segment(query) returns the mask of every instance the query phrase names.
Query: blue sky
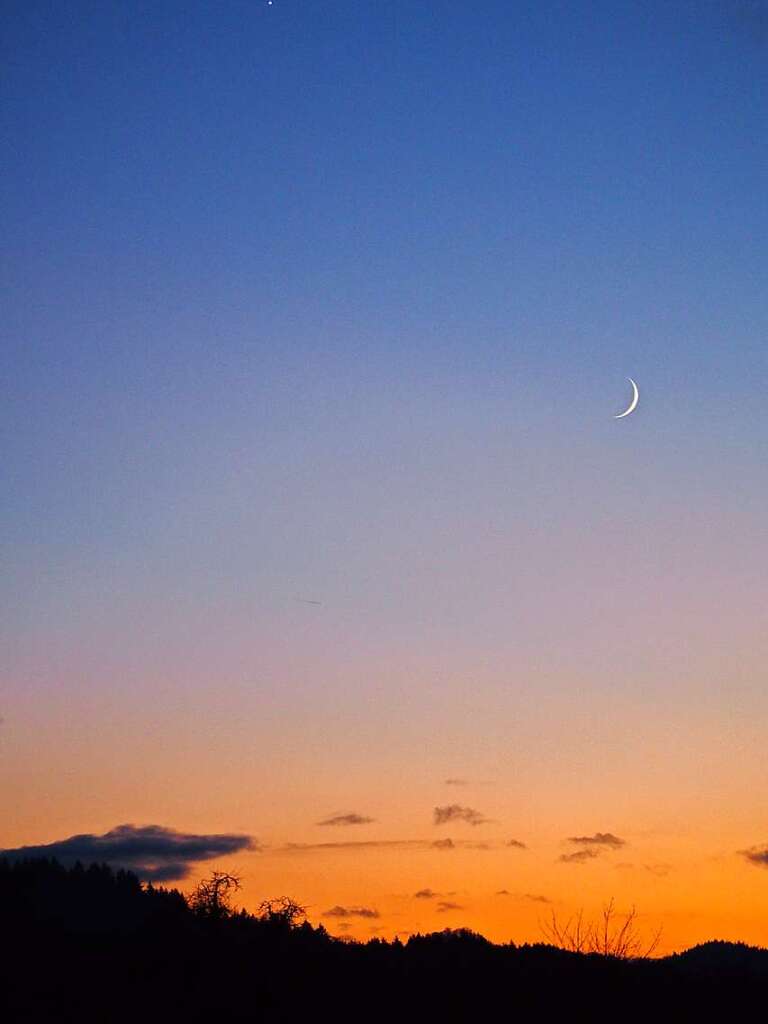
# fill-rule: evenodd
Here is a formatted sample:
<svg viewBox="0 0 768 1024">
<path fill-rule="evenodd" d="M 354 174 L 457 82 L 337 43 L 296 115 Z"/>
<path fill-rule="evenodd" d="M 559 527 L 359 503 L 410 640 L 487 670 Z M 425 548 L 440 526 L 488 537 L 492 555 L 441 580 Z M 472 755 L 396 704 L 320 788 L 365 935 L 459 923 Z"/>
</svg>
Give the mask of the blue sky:
<svg viewBox="0 0 768 1024">
<path fill-rule="evenodd" d="M 3 134 L 11 143 L 6 157 L 3 382 L 10 536 L 49 549 L 97 542 L 100 521 L 119 545 L 119 507 L 136 488 L 149 489 L 166 474 L 215 473 L 216 451 L 245 436 L 274 460 L 342 456 L 350 435 L 368 436 L 368 454 L 401 396 L 421 407 L 410 422 L 413 445 L 487 399 L 498 424 L 523 403 L 563 411 L 570 432 L 620 407 L 630 373 L 666 420 L 704 439 L 722 429 L 752 446 L 766 375 L 765 302 L 766 24 L 758 4 L 277 3 L 11 4 L 4 35 Z M 690 402 L 694 425 L 676 420 Z"/>
<path fill-rule="evenodd" d="M 545 738 L 568 780 L 581 763 L 570 721 L 591 722 L 597 765 L 624 734 L 633 754 L 666 749 L 663 728 L 678 723 L 689 768 L 657 759 L 692 792 L 721 725 L 761 765 L 747 725 L 764 715 L 766 508 L 768 6 L 759 3 L 339 2 L 40 2 L 6 3 L 0 55 L 4 156 L 0 430 L 3 437 L 2 562 L 5 742 L 25 795 L 13 804 L 19 844 L 57 837 L 24 831 L 70 779 L 72 804 L 56 812 L 56 828 L 85 832 L 153 818 L 143 782 L 130 789 L 130 757 L 95 791 L 108 740 L 135 746 L 136 779 L 161 767 L 181 794 L 188 763 L 246 765 L 252 739 L 296 753 L 294 792 L 317 770 L 341 807 L 348 763 L 385 764 L 388 755 L 431 776 L 500 773 L 511 734 L 522 759 L 508 777 L 561 779 L 536 761 Z M 180 797 L 168 826 L 256 829 L 254 821 L 190 821 L 195 795 Z M 146 745 L 146 708 L 166 738 L 163 754 Z M 615 422 L 629 396 L 628 375 L 641 385 L 638 412 Z M 344 734 L 337 746 L 320 742 L 324 726 Z M 426 751 L 423 729 L 438 721 L 440 734 Z"/>
</svg>

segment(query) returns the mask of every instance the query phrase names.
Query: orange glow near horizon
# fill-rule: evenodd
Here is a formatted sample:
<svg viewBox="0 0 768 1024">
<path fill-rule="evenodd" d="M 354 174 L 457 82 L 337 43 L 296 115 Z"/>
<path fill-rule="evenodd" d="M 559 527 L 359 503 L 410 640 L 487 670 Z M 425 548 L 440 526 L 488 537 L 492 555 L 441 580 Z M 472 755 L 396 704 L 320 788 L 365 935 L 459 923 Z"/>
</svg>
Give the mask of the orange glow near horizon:
<svg viewBox="0 0 768 1024">
<path fill-rule="evenodd" d="M 73 708 L 68 734 L 48 732 L 42 717 L 31 735 L 6 735 L 5 754 L 12 814 L 6 816 L 4 847 L 49 843 L 83 831 L 102 834 L 120 822 L 167 824 L 192 833 L 238 832 L 256 837 L 260 849 L 198 864 L 178 887 L 187 892 L 212 867 L 231 869 L 243 876 L 239 904 L 254 910 L 264 898 L 288 895 L 307 907 L 311 922 L 360 940 L 466 926 L 498 942 L 536 942 L 545 939 L 543 925 L 553 912 L 563 921 L 582 908 L 592 918 L 611 897 L 621 913 L 636 906 L 641 933 L 664 929 L 658 953 L 675 951 L 714 937 L 768 945 L 768 871 L 750 862 L 740 853 L 765 839 L 752 825 L 762 762 L 760 732 L 739 715 L 741 760 L 735 765 L 718 742 L 723 723 L 705 706 L 687 714 L 673 744 L 675 700 L 667 700 L 667 719 L 640 718 L 637 707 L 579 717 L 577 696 L 559 705 L 562 718 L 555 718 L 544 700 L 527 704 L 518 696 L 506 730 L 483 708 L 466 711 L 483 719 L 486 742 L 483 756 L 463 760 L 472 769 L 461 773 L 446 755 L 452 737 L 437 737 L 426 752 L 415 733 L 404 740 L 404 713 L 388 723 L 384 715 L 377 733 L 349 731 L 330 746 L 308 730 L 301 711 L 278 739 L 259 729 L 257 716 L 237 720 L 221 707 L 202 719 L 193 709 L 174 711 L 174 743 L 167 742 L 172 724 L 157 703 L 151 728 L 142 716 L 111 715 L 96 701 Z M 458 820 L 434 825 L 433 808 L 453 804 L 477 810 L 480 825 Z M 571 838 L 613 835 L 623 844 L 595 844 L 595 855 L 569 862 L 560 858 L 586 849 Z M 319 822 L 353 813 L 374 820 L 358 824 L 323 825 Z M 80 750 L 77 787 L 71 785 L 66 762 L 71 750 Z M 508 737 L 515 731 L 529 740 L 510 751 Z M 350 706 L 336 711 L 336 721 L 356 715 Z M 323 708 L 314 708 L 315 722 L 323 721 Z M 434 767 L 428 778 L 422 773 L 425 761 Z"/>
</svg>

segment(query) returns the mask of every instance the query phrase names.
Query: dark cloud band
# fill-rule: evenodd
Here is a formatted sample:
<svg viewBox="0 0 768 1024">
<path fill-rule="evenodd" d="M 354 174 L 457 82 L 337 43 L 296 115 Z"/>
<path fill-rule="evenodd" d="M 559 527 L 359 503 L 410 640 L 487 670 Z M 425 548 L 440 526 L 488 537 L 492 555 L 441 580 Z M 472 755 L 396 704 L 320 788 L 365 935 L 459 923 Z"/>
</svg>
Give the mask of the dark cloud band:
<svg viewBox="0 0 768 1024">
<path fill-rule="evenodd" d="M 250 836 L 231 834 L 216 834 L 204 835 L 183 833 L 159 825 L 139 826 L 123 824 L 102 835 L 81 834 L 40 846 L 28 846 L 2 851 L 2 856 L 13 859 L 40 857 L 54 858 L 67 866 L 79 861 L 85 864 L 103 863 L 132 870 L 144 880 L 160 882 L 183 879 L 188 876 L 194 864 L 242 851 L 259 849 L 258 843 Z"/>
</svg>

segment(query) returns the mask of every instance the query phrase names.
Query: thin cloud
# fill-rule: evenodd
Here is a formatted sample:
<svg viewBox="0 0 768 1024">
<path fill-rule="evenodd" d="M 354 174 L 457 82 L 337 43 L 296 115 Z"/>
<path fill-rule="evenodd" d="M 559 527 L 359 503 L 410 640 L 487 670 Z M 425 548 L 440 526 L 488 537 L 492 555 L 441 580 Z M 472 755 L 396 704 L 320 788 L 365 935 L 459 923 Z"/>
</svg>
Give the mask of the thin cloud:
<svg viewBox="0 0 768 1024">
<path fill-rule="evenodd" d="M 414 895 L 415 899 L 429 900 L 437 898 L 443 895 L 443 894 L 434 891 L 429 888 L 418 890 Z"/>
<path fill-rule="evenodd" d="M 545 896 L 537 894 L 525 893 L 516 895 L 506 889 L 502 889 L 495 893 L 496 896 L 511 897 L 524 901 L 545 904 L 551 904 L 552 900 Z"/>
<path fill-rule="evenodd" d="M 458 777 L 452 777 L 443 780 L 445 785 L 460 787 L 471 786 L 486 786 L 495 784 L 490 780 L 475 780 Z"/>
<path fill-rule="evenodd" d="M 506 846 L 511 848 L 515 848 L 525 850 L 527 849 L 527 846 L 523 843 L 515 839 L 511 839 L 506 842 Z"/>
<path fill-rule="evenodd" d="M 416 851 L 465 849 L 466 850 L 485 851 L 504 848 L 507 844 L 503 842 L 481 842 L 464 839 L 443 838 L 434 840 L 420 839 L 380 840 L 346 840 L 316 843 L 301 843 L 291 842 L 279 847 L 273 847 L 270 852 L 294 854 L 345 850 L 362 853 L 369 851 L 399 849 Z"/>
<path fill-rule="evenodd" d="M 768 867 L 768 845 L 764 846 L 754 847 L 738 852 L 751 863 L 757 866 L 764 867 Z"/>
<path fill-rule="evenodd" d="M 626 845 L 626 841 L 610 833 L 601 833 L 597 832 L 591 836 L 583 836 L 569 837 L 568 842 L 579 845 L 588 846 L 602 846 L 616 848 Z"/>
<path fill-rule="evenodd" d="M 466 909 L 461 905 L 450 901 L 440 901 L 436 908 L 436 912 L 443 913 Z"/>
<path fill-rule="evenodd" d="M 592 847 L 587 847 L 569 854 L 563 854 L 559 857 L 559 861 L 563 863 L 573 864 L 578 863 L 583 863 L 589 860 L 599 857 L 600 853 L 600 849 Z"/>
<path fill-rule="evenodd" d="M 435 825 L 438 826 L 453 822 L 460 821 L 475 826 L 486 824 L 491 822 L 482 813 L 472 808 L 456 804 L 448 805 L 435 807 L 433 813 L 433 820 Z"/>
<path fill-rule="evenodd" d="M 353 813 L 343 814 L 332 816 L 317 823 L 320 826 L 349 826 L 362 825 L 374 823 L 375 819 L 352 812 Z"/>
<path fill-rule="evenodd" d="M 666 877 L 673 869 L 671 865 L 664 863 L 645 865 L 645 870 L 657 877 Z"/>
<path fill-rule="evenodd" d="M 128 868 L 145 881 L 163 882 L 187 878 L 196 863 L 243 851 L 255 851 L 261 848 L 251 836 L 234 834 L 187 834 L 159 825 L 139 826 L 123 824 L 102 835 L 81 834 L 40 846 L 28 846 L 2 851 L 3 856 L 11 858 L 51 857 L 68 866 L 78 861 L 85 863 L 105 863 L 117 868 Z"/>
<path fill-rule="evenodd" d="M 323 917 L 328 917 L 344 919 L 349 918 L 378 919 L 380 915 L 378 910 L 360 906 L 347 907 L 336 905 L 323 913 Z"/>
<path fill-rule="evenodd" d="M 330 850 L 367 850 L 400 848 L 413 849 L 430 847 L 432 843 L 426 840 L 363 840 L 357 841 L 349 840 L 345 841 L 314 843 L 288 843 L 280 848 L 283 852 L 308 852 Z"/>
</svg>

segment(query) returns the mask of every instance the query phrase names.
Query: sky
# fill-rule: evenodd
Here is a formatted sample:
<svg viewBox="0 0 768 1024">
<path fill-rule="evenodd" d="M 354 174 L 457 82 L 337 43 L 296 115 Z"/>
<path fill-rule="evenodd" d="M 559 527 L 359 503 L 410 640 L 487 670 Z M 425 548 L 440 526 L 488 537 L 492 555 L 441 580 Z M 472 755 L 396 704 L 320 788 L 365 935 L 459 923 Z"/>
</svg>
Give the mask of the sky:
<svg viewBox="0 0 768 1024">
<path fill-rule="evenodd" d="M 753 0 L 647 2 L 267 0 L 7 2 L 0 48 L 0 132 L 3 138 L 0 389 L 3 483 L 0 489 L 0 849 L 93 837 L 125 861 L 127 835 L 136 864 L 187 889 L 213 866 L 240 871 L 244 906 L 287 892 L 334 933 L 363 938 L 466 925 L 497 941 L 538 941 L 546 914 L 636 905 L 644 927 L 664 926 L 664 951 L 716 937 L 768 944 L 768 812 L 765 765 L 768 539 L 766 508 L 768 4 Z M 631 398 L 630 376 L 641 389 L 637 411 L 615 420 Z"/>
</svg>

